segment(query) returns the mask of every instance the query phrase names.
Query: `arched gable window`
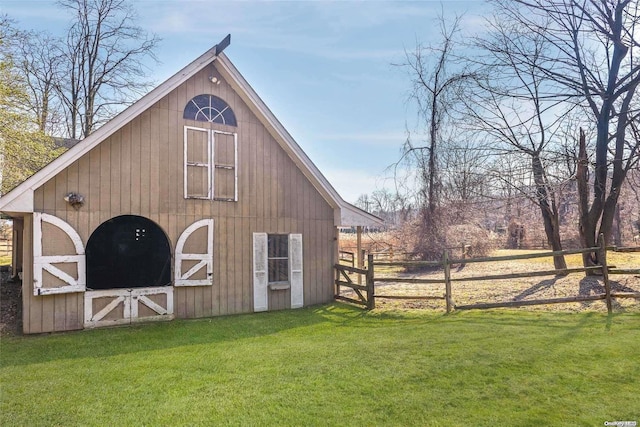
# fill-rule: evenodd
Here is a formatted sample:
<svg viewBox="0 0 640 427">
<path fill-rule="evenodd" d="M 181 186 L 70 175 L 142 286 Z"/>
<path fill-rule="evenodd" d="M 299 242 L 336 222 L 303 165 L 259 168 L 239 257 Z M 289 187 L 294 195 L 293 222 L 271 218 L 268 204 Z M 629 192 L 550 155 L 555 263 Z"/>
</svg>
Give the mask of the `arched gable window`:
<svg viewBox="0 0 640 427">
<path fill-rule="evenodd" d="M 213 95 L 202 94 L 195 97 L 188 102 L 184 109 L 183 119 L 217 123 L 233 126 L 237 126 L 236 117 L 229 105 L 223 100 Z"/>
</svg>

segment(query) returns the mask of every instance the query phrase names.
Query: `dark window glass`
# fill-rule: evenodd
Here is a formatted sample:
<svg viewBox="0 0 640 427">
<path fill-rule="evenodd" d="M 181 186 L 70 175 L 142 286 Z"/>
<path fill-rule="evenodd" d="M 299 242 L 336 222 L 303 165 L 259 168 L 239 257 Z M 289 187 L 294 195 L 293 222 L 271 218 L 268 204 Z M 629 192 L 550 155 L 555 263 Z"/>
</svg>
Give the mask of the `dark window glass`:
<svg viewBox="0 0 640 427">
<path fill-rule="evenodd" d="M 268 235 L 268 282 L 284 282 L 288 281 L 288 235 Z"/>
<path fill-rule="evenodd" d="M 227 103 L 223 100 L 213 95 L 202 94 L 195 97 L 188 102 L 184 109 L 183 119 L 224 124 L 232 126 L 237 126 L 235 115 Z"/>
<path fill-rule="evenodd" d="M 160 227 L 147 218 L 130 215 L 123 215 L 109 220 L 100 225 L 91 235 L 86 245 L 87 277 L 87 287 L 91 289 L 105 289 L 162 286 L 171 284 L 171 251 L 168 239 Z"/>
</svg>

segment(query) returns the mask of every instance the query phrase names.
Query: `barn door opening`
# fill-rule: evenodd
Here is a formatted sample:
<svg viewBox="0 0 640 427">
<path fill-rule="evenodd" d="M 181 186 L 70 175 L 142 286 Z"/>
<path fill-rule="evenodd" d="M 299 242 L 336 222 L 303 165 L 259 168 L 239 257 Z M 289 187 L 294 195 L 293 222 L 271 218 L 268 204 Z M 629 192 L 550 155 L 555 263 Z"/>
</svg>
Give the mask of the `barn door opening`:
<svg viewBox="0 0 640 427">
<path fill-rule="evenodd" d="M 111 219 L 100 225 L 89 238 L 86 248 L 87 282 L 88 290 L 85 294 L 85 327 L 94 327 L 129 323 L 144 320 L 168 320 L 173 318 L 173 288 L 171 284 L 171 251 L 168 238 L 159 226 L 147 218 L 131 215 L 123 215 Z"/>
<path fill-rule="evenodd" d="M 91 235 L 86 246 L 87 276 L 87 287 L 93 290 L 102 289 L 154 287 L 171 285 L 171 251 L 168 238 L 159 226 L 147 218 L 131 215 L 124 215 L 110 219 L 99 226 Z"/>
</svg>

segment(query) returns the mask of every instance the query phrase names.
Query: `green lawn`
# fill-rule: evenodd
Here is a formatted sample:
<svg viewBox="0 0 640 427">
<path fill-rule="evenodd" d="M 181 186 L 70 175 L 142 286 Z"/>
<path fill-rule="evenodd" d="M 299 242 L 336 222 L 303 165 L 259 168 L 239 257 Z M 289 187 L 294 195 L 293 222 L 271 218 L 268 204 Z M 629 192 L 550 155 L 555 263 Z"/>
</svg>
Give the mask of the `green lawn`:
<svg viewBox="0 0 640 427">
<path fill-rule="evenodd" d="M 240 425 L 245 426 L 277 425 L 446 426 L 516 426 L 569 425 L 602 426 L 605 421 L 640 420 L 640 314 L 625 313 L 612 315 L 511 311 L 460 312 L 448 316 L 431 312 L 365 312 L 345 305 L 336 304 L 293 311 L 226 317 L 39 336 L 2 338 L 0 376 L 1 388 L 0 426 Z"/>
</svg>

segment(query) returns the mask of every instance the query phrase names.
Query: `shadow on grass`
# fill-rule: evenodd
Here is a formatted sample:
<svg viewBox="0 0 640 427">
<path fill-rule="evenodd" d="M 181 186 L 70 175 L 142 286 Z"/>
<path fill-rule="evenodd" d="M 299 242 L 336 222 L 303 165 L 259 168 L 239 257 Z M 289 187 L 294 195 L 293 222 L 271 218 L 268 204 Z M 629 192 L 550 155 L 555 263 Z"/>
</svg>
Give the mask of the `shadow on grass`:
<svg viewBox="0 0 640 427">
<path fill-rule="evenodd" d="M 554 276 L 553 278 L 544 280 L 541 281 L 520 293 L 513 298 L 514 301 L 520 301 L 525 299 L 525 298 L 536 294 L 537 292 L 545 290 L 553 287 L 559 278 L 564 276 Z"/>
<path fill-rule="evenodd" d="M 177 320 L 169 322 L 33 336 L 14 337 L 3 339 L 0 355 L 0 367 L 41 364 L 52 361 L 88 358 L 100 364 L 100 359 L 120 355 L 202 345 L 222 345 L 234 341 L 269 337 L 278 340 L 277 334 L 287 332 L 286 340 L 307 339 L 315 334 L 333 336 L 336 328 L 362 328 L 363 333 L 375 340 L 377 329 L 386 334 L 397 326 L 399 331 L 411 324 L 421 328 L 446 328 L 446 335 L 460 339 L 472 339 L 485 340 L 496 334 L 519 334 L 526 330 L 539 330 L 542 336 L 551 329 L 560 330 L 564 342 L 577 335 L 586 328 L 599 327 L 605 319 L 600 313 L 541 313 L 493 310 L 446 314 L 421 311 L 383 310 L 366 311 L 361 308 L 342 303 L 333 303 L 296 310 L 227 316 L 190 320 Z M 608 317 L 606 321 L 610 328 L 613 317 Z M 474 338 L 469 336 L 469 330 L 474 331 Z"/>
<path fill-rule="evenodd" d="M 221 343 L 238 340 L 263 337 L 298 328 L 305 328 L 323 324 L 335 325 L 346 324 L 367 315 L 362 309 L 345 304 L 335 304 L 303 308 L 305 309 L 223 316 L 217 317 L 142 324 L 117 327 L 30 336 L 22 336 L 3 338 L 0 354 L 0 367 L 44 363 L 55 360 L 86 358 L 99 358 L 138 352 L 150 351 L 196 345 Z"/>
</svg>

